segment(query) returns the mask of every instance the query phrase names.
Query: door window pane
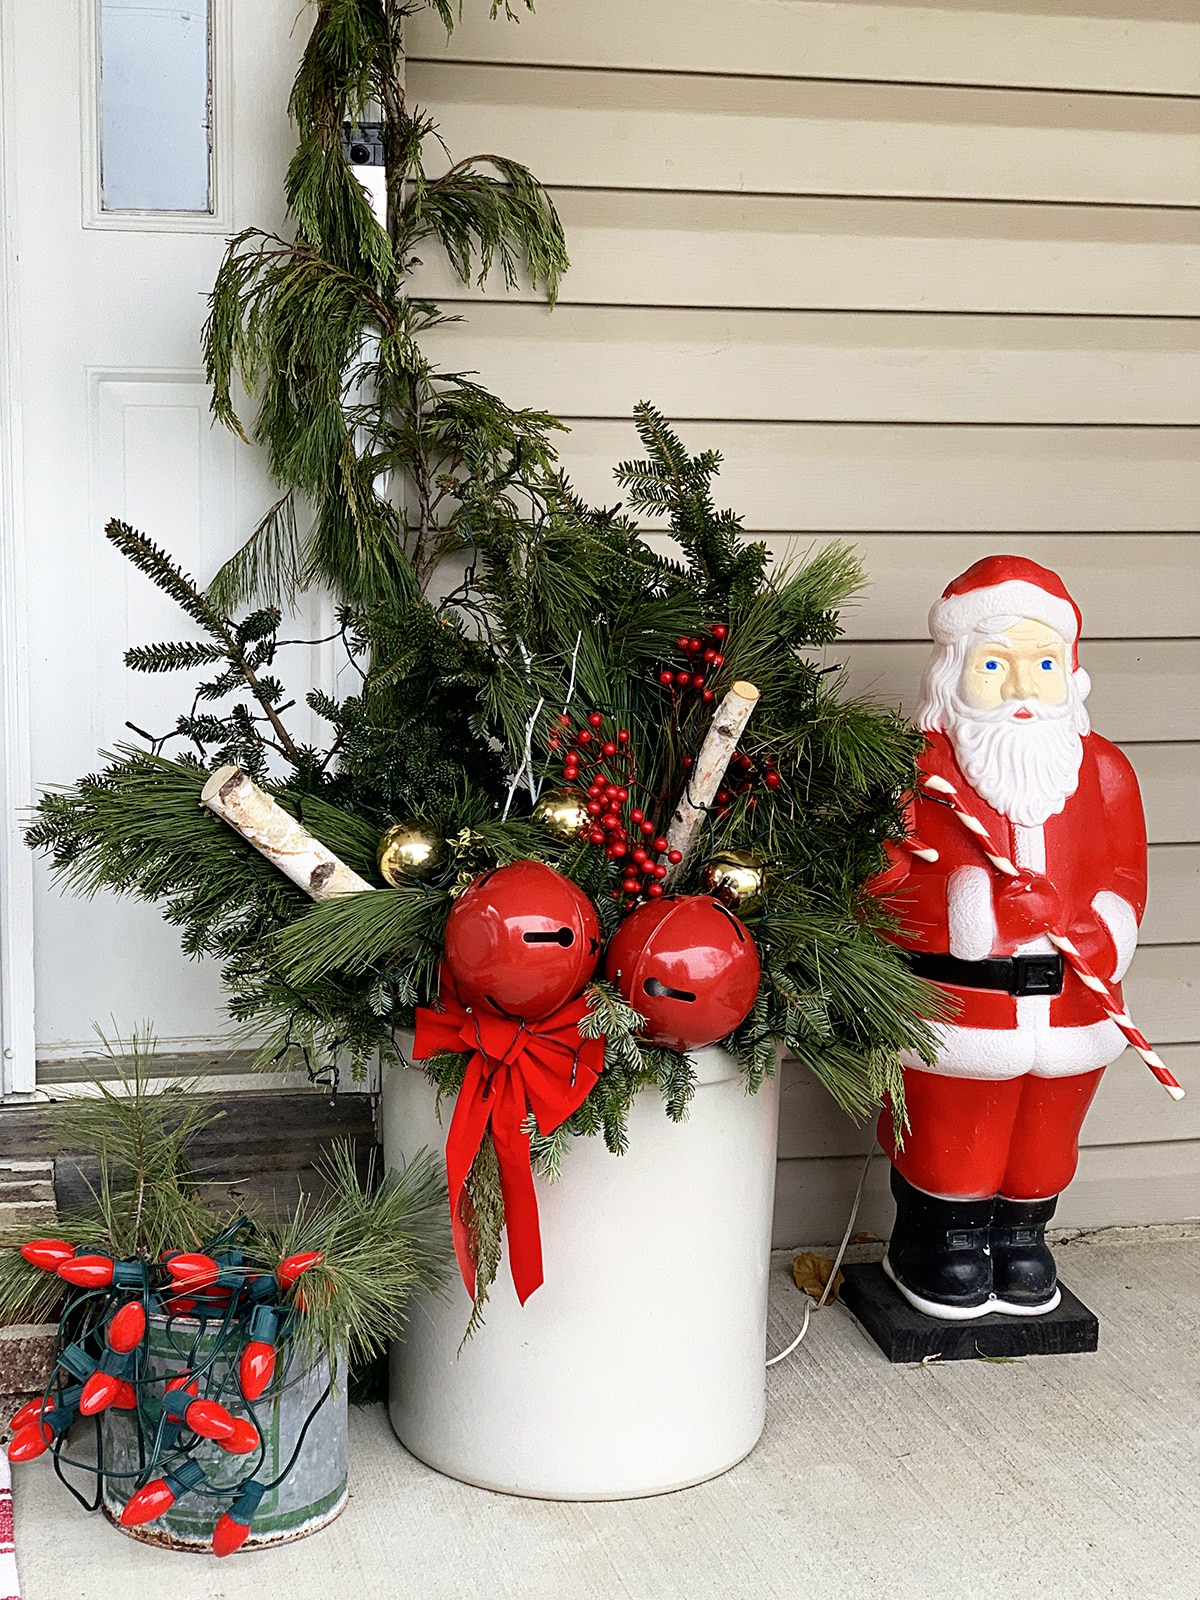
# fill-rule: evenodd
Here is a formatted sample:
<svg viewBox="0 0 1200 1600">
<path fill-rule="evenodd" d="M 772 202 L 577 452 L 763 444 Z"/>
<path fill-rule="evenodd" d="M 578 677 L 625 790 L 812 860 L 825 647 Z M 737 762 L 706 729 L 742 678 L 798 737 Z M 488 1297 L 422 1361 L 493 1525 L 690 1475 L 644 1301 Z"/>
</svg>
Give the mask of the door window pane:
<svg viewBox="0 0 1200 1600">
<path fill-rule="evenodd" d="M 136 210 L 205 213 L 210 212 L 210 93 L 208 0 L 196 0 L 191 4 L 165 4 L 160 0 L 100 0 L 101 206 L 107 212 Z"/>
</svg>

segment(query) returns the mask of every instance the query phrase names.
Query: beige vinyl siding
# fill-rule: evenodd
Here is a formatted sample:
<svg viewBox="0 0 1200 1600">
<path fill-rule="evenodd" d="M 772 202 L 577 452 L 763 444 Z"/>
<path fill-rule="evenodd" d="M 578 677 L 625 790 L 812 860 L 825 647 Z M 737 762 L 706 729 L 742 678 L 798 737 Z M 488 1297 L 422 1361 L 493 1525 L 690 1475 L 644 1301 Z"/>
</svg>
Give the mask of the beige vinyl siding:
<svg viewBox="0 0 1200 1600">
<path fill-rule="evenodd" d="M 438 352 L 450 365 L 477 371 L 512 402 L 551 408 L 571 424 L 562 459 L 583 493 L 612 503 L 611 464 L 637 449 L 627 414 L 644 397 L 678 420 L 690 444 L 724 452 L 720 494 L 782 558 L 845 536 L 863 555 L 873 587 L 846 616 L 846 639 L 823 654 L 844 667 L 848 686 L 910 705 L 927 651 L 926 610 L 947 580 L 983 554 L 1012 550 L 1059 569 L 1083 606 L 1094 725 L 1125 748 L 1142 780 L 1150 837 L 1150 902 L 1127 992 L 1134 1014 L 1192 1093 L 1175 1106 L 1129 1055 L 1109 1072 L 1086 1126 L 1080 1175 L 1059 1210 L 1065 1224 L 1175 1220 L 1200 1213 L 1200 534 L 1200 15 L 1186 0 L 1015 0 L 1002 11 L 974 5 L 850 4 L 827 0 L 542 0 L 537 15 L 493 26 L 476 7 L 451 41 L 426 17 L 410 33 L 409 90 L 435 113 L 454 154 L 498 148 L 526 160 L 553 187 L 575 262 L 552 313 L 526 285 L 461 286 L 433 259 L 423 280 L 466 315 L 438 336 Z M 830 1240 L 843 1228 L 871 1132 L 847 1122 L 806 1074 L 786 1068 L 776 1241 Z M 884 1162 L 873 1164 L 859 1225 L 885 1232 L 889 1215 Z"/>
</svg>

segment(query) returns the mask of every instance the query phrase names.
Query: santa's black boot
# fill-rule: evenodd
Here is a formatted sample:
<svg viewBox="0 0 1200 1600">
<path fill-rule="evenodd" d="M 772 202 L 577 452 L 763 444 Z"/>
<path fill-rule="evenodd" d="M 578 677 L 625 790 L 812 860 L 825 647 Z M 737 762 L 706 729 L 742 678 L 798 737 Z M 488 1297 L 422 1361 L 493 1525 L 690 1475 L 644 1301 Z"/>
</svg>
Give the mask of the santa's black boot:
<svg viewBox="0 0 1200 1600">
<path fill-rule="evenodd" d="M 967 1200 L 939 1198 L 913 1187 L 892 1167 L 891 1186 L 897 1205 L 897 1219 L 882 1267 L 909 1303 L 926 1315 L 944 1320 L 969 1320 L 995 1310 L 989 1236 L 994 1199 Z"/>
<path fill-rule="evenodd" d="M 1034 1201 L 1009 1200 L 1000 1195 L 996 1200 L 990 1233 L 996 1310 L 1017 1315 L 1039 1315 L 1054 1310 L 1061 1301 L 1053 1255 L 1045 1243 L 1045 1228 L 1055 1212 L 1058 1196 Z"/>
</svg>

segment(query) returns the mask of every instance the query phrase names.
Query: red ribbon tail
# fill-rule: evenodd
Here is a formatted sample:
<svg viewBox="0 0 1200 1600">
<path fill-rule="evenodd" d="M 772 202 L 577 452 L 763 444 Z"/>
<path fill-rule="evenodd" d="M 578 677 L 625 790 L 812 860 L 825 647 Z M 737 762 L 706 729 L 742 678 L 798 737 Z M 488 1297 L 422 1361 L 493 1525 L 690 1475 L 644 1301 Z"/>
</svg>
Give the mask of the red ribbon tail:
<svg viewBox="0 0 1200 1600">
<path fill-rule="evenodd" d="M 539 1212 L 530 1158 L 530 1139 L 525 1127 L 527 1112 L 524 1093 L 511 1076 L 492 1116 L 492 1135 L 498 1156 L 511 1274 L 519 1301 L 523 1305 L 544 1280 Z"/>
<path fill-rule="evenodd" d="M 456 1100 L 445 1149 L 453 1243 L 464 1286 L 474 1301 L 476 1290 L 476 1263 L 472 1247 L 470 1223 L 470 1202 L 465 1190 L 466 1181 L 486 1131 L 494 1103 L 483 1094 L 485 1078 L 482 1057 L 474 1054 Z"/>
</svg>

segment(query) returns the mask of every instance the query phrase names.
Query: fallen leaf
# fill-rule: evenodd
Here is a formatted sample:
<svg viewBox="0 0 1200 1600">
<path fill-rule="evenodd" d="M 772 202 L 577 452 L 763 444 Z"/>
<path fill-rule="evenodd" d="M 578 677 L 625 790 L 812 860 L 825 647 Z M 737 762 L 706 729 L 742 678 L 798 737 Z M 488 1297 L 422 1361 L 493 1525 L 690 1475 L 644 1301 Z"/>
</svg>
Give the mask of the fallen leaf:
<svg viewBox="0 0 1200 1600">
<path fill-rule="evenodd" d="M 805 1252 L 793 1258 L 792 1268 L 794 1280 L 798 1288 L 808 1294 L 814 1301 L 819 1302 L 824 1294 L 834 1266 L 833 1259 L 810 1252 Z M 831 1305 L 837 1298 L 844 1280 L 843 1273 L 839 1270 L 831 1291 L 824 1301 Z"/>
</svg>

